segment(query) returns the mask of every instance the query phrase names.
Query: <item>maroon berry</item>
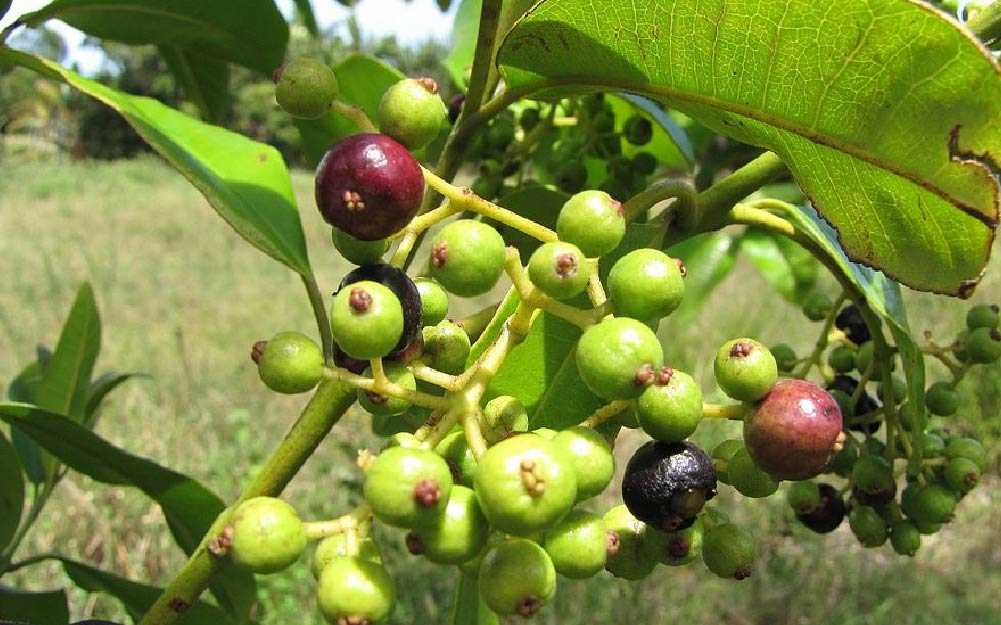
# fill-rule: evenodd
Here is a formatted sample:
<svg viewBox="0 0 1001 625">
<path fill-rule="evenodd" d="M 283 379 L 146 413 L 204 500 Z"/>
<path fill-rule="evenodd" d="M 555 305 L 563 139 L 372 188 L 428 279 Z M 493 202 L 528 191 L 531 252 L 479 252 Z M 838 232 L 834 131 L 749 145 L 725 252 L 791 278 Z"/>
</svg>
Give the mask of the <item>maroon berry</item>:
<svg viewBox="0 0 1001 625">
<path fill-rule="evenodd" d="M 820 473 L 830 460 L 843 425 L 842 415 L 836 400 L 827 392 L 813 383 L 796 379 L 779 381 L 759 404 L 755 412 L 745 421 L 743 432 L 745 444 L 754 462 L 762 469 L 778 479 L 799 480 L 807 479 Z"/>
<path fill-rule="evenodd" d="M 384 238 L 402 229 L 415 215 L 422 202 L 424 190 L 423 174 L 418 163 L 404 146 L 386 135 L 369 133 L 350 136 L 342 141 L 325 154 L 317 170 L 315 185 L 316 202 L 325 220 L 342 231 L 357 239 L 371 241 Z"/>
<path fill-rule="evenodd" d="M 820 504 L 815 508 L 807 513 L 797 514 L 797 519 L 808 528 L 817 533 L 829 533 L 838 527 L 843 521 L 846 510 L 844 502 L 838 491 L 831 484 L 821 483 L 817 485 L 820 492 Z"/>
</svg>

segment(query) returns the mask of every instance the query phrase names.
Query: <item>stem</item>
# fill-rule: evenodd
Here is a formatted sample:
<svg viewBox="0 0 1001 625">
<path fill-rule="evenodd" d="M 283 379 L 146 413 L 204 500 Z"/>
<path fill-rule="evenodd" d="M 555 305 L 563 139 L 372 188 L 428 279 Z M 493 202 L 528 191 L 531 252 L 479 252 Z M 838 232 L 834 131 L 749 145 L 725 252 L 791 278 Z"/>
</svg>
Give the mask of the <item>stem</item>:
<svg viewBox="0 0 1001 625">
<path fill-rule="evenodd" d="M 11 564 L 3 570 L 4 574 L 12 573 L 17 570 L 51 559 L 58 559 L 57 554 L 48 553 L 43 554 L 39 554 Z"/>
<path fill-rule="evenodd" d="M 481 8 L 478 35 L 474 54 L 470 80 L 464 105 L 464 117 L 466 112 L 473 113 L 478 111 L 485 97 L 489 97 L 487 90 L 499 28 L 502 6 L 502 0 L 483 0 Z"/>
<path fill-rule="evenodd" d="M 37 484 L 34 488 L 34 495 L 29 511 L 0 557 L 0 573 L 10 570 L 7 566 L 13 558 L 19 546 L 37 520 L 41 512 L 55 488 L 55 483 L 47 482 L 39 491 Z"/>
<path fill-rule="evenodd" d="M 336 99 L 331 106 L 331 110 L 351 120 L 358 128 L 361 132 L 370 133 L 378 132 L 378 128 L 361 108 Z"/>
<path fill-rule="evenodd" d="M 423 363 L 418 361 L 411 364 L 411 371 L 417 379 L 433 384 L 449 391 L 453 391 L 458 389 L 457 383 L 457 376 L 451 375 L 432 368 Z"/>
<path fill-rule="evenodd" d="M 530 281 L 521 263 L 520 255 L 516 248 L 507 248 L 505 263 L 505 271 L 509 276 L 523 303 L 544 310 L 549 313 L 585 329 L 595 324 L 596 319 L 595 311 L 585 311 L 552 299 L 540 292 Z"/>
<path fill-rule="evenodd" d="M 364 377 L 338 367 L 326 367 L 323 372 L 326 378 L 350 385 L 351 387 L 382 395 L 387 395 L 402 399 L 412 404 L 433 409 L 447 409 L 450 405 L 446 398 L 408 389 L 392 382 L 383 374 L 382 379 Z"/>
<path fill-rule="evenodd" d="M 734 420 L 743 420 L 751 410 L 746 404 L 731 404 L 725 405 L 717 404 L 703 403 L 703 418 L 714 418 Z"/>
<path fill-rule="evenodd" d="M 691 223 L 697 212 L 697 200 L 694 186 L 688 180 L 672 179 L 665 179 L 654 184 L 624 203 L 622 209 L 626 221 L 630 222 L 660 202 L 671 199 L 677 200 L 672 206 L 672 211 L 678 216 L 680 223 Z"/>
<path fill-rule="evenodd" d="M 308 298 L 314 314 L 321 340 L 325 361 L 329 364 L 333 364 L 334 360 L 334 345 L 331 328 L 324 303 L 322 294 L 314 276 L 311 272 L 308 276 L 301 276 L 307 292 Z"/>
<path fill-rule="evenodd" d="M 279 495 L 335 424 L 355 400 L 355 391 L 351 386 L 325 379 L 321 383 L 296 422 L 251 483 L 232 506 L 223 512 L 203 538 L 202 542 L 184 566 L 142 618 L 138 625 L 168 625 L 176 622 L 188 607 L 194 604 L 220 566 L 221 561 L 209 553 L 206 543 L 223 529 L 236 505 L 252 497 Z"/>
<path fill-rule="evenodd" d="M 617 416 L 630 407 L 631 402 L 627 400 L 616 400 L 597 409 L 586 419 L 580 424 L 584 426 L 594 428 Z"/>
<path fill-rule="evenodd" d="M 456 323 L 466 332 L 472 342 L 476 341 L 489 325 L 499 307 L 499 304 L 492 304 Z"/>
<path fill-rule="evenodd" d="M 477 461 L 482 457 L 488 448 L 488 444 L 482 432 L 480 425 L 480 410 L 468 410 L 462 413 L 461 421 L 468 447 Z"/>
<path fill-rule="evenodd" d="M 317 540 L 331 536 L 345 531 L 351 528 L 356 528 L 365 523 L 372 517 L 372 510 L 370 506 L 363 504 L 351 512 L 335 519 L 326 521 L 308 522 L 304 524 L 305 533 L 308 540 Z"/>
<path fill-rule="evenodd" d="M 842 305 L 847 297 L 846 293 L 842 291 L 827 317 L 816 342 L 814 350 L 806 360 L 802 363 L 798 369 L 793 372 L 793 377 L 800 378 L 805 378 L 812 367 L 819 364 L 821 356 L 831 341 L 831 329 L 835 323 L 836 317 Z"/>
</svg>

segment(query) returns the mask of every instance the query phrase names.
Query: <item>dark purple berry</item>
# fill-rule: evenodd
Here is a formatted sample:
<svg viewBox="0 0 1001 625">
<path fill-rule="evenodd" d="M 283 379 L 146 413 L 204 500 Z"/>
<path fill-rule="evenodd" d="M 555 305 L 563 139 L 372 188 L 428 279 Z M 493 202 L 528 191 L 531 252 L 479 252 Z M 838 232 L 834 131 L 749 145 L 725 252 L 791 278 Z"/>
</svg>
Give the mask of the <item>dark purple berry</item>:
<svg viewBox="0 0 1001 625">
<path fill-rule="evenodd" d="M 712 460 L 704 451 L 689 442 L 673 443 L 650 441 L 638 449 L 629 462 L 622 483 L 622 498 L 630 513 L 639 520 L 664 531 L 673 531 L 690 527 L 705 503 L 716 495 L 717 480 Z"/>
<path fill-rule="evenodd" d="M 846 510 L 841 496 L 835 488 L 825 483 L 819 483 L 818 487 L 820 492 L 820 504 L 810 512 L 803 514 L 797 514 L 797 519 L 811 530 L 817 533 L 829 533 L 838 527 L 844 519 Z"/>
<path fill-rule="evenodd" d="M 363 281 L 370 281 L 379 283 L 390 289 L 401 303 L 404 315 L 404 329 L 399 341 L 390 356 L 391 358 L 405 361 L 412 351 L 419 351 L 422 323 L 422 306 L 419 292 L 413 280 L 402 271 L 390 265 L 382 264 L 360 266 L 345 276 L 338 287 L 338 291 L 352 284 Z M 353 371 L 355 369 L 339 362 L 340 365 Z M 363 363 L 360 367 L 363 371 L 367 363 Z"/>
<path fill-rule="evenodd" d="M 842 309 L 838 314 L 835 320 L 835 325 L 838 329 L 842 330 L 851 341 L 857 345 L 861 345 L 872 339 L 868 328 L 860 311 L 856 305 L 852 304 Z"/>
<path fill-rule="evenodd" d="M 465 94 L 459 93 L 453 96 L 448 105 L 448 117 L 450 122 L 454 124 L 461 113 L 465 100 Z"/>
</svg>

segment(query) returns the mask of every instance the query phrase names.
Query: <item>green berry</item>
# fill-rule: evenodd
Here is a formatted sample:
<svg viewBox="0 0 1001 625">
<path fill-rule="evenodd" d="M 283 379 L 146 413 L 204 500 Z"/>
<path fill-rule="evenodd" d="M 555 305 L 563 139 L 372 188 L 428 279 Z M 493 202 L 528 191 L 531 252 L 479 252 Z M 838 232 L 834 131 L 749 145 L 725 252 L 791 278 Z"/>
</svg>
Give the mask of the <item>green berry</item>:
<svg viewBox="0 0 1001 625">
<path fill-rule="evenodd" d="M 269 341 L 255 344 L 252 354 L 253 359 L 257 362 L 259 376 L 268 388 L 276 392 L 291 394 L 302 393 L 315 387 L 322 376 L 324 364 L 323 353 L 317 343 L 305 335 L 297 332 L 283 332 L 276 335 Z"/>
<path fill-rule="evenodd" d="M 393 351 L 403 332 L 404 326 L 403 310 L 399 300 L 390 288 L 376 282 L 362 281 L 348 285 L 337 293 L 332 304 L 330 321 L 333 337 L 343 352 L 354 359 L 367 360 L 383 357 Z"/>
<path fill-rule="evenodd" d="M 901 506 L 907 517 L 916 522 L 936 524 L 949 522 L 952 518 L 957 501 L 953 494 L 943 487 L 936 484 L 930 484 L 923 486 L 916 484 L 910 484 L 901 495 Z"/>
<path fill-rule="evenodd" d="M 573 510 L 562 520 L 544 534 L 543 546 L 553 563 L 556 572 L 566 577 L 574 579 L 582 579 L 594 576 L 605 568 L 608 540 L 608 536 L 604 522 L 600 516 L 581 510 Z"/>
<path fill-rule="evenodd" d="M 422 333 L 424 344 L 423 350 L 425 362 L 431 367 L 442 372 L 454 375 L 461 373 L 465 368 L 471 347 L 470 339 L 461 326 L 449 320 L 443 320 L 434 326 L 423 328 Z"/>
<path fill-rule="evenodd" d="M 649 119 L 642 116 L 636 115 L 626 120 L 623 126 L 623 133 L 627 141 L 634 145 L 645 145 L 651 141 L 653 134 L 653 126 Z"/>
<path fill-rule="evenodd" d="M 741 401 L 753 402 L 764 397 L 776 382 L 778 373 L 777 364 L 774 357 L 764 345 L 752 339 L 742 338 L 729 341 L 722 346 L 717 353 L 714 365 L 716 380 L 721 389 L 731 398 Z"/>
<path fill-rule="evenodd" d="M 442 286 L 430 278 L 415 278 L 414 283 L 420 296 L 422 311 L 422 322 L 424 326 L 434 326 L 446 318 L 449 310 L 449 301 L 448 294 Z"/>
<path fill-rule="evenodd" d="M 354 264 L 360 266 L 380 263 L 384 255 L 390 247 L 390 241 L 386 239 L 379 239 L 372 241 L 362 241 L 336 228 L 332 228 L 332 241 L 335 248 L 345 259 Z"/>
<path fill-rule="evenodd" d="M 644 324 L 633 319 L 617 317 L 606 319 L 586 330 L 578 342 L 576 361 L 582 379 L 591 391 L 600 397 L 610 400 L 636 398 L 642 393 L 646 385 L 652 381 L 663 363 L 663 350 L 655 334 Z"/>
<path fill-rule="evenodd" d="M 444 103 L 438 93 L 438 87 L 434 80 L 427 78 L 419 79 L 404 79 L 391 86 L 384 94 L 379 105 L 378 114 L 380 130 L 404 145 L 410 150 L 416 150 L 425 146 L 435 139 L 446 124 L 447 110 Z"/>
<path fill-rule="evenodd" d="M 513 119 L 512 117 L 505 115 L 496 118 L 487 130 L 486 136 L 488 145 L 495 150 L 499 152 L 507 148 L 514 140 L 516 131 Z"/>
<path fill-rule="evenodd" d="M 778 488 L 779 482 L 769 474 L 757 467 L 745 446 L 736 452 L 729 460 L 727 464 L 727 475 L 730 484 L 744 496 L 752 498 L 763 498 L 772 495 Z"/>
<path fill-rule="evenodd" d="M 730 484 L 729 475 L 727 468 L 729 461 L 740 451 L 744 448 L 743 441 L 736 439 L 729 439 L 721 442 L 713 449 L 711 455 L 717 475 L 717 479 L 723 483 Z"/>
<path fill-rule="evenodd" d="M 529 277 L 537 288 L 553 299 L 564 300 L 572 298 L 584 292 L 591 274 L 590 267 L 580 250 L 574 244 L 562 242 L 550 242 L 542 245 L 532 254 L 528 266 Z"/>
<path fill-rule="evenodd" d="M 921 533 L 913 523 L 906 521 L 902 521 L 892 525 L 890 531 L 890 539 L 893 549 L 897 554 L 907 556 L 914 556 L 920 548 L 921 544 Z"/>
<path fill-rule="evenodd" d="M 819 487 L 815 482 L 807 480 L 808 481 L 801 481 L 793 482 L 786 494 L 787 502 L 797 515 L 809 514 L 818 508 L 821 504 L 821 495 Z"/>
<path fill-rule="evenodd" d="M 517 614 L 524 617 L 530 616 L 536 612 L 554 595 L 556 587 L 556 572 L 552 561 L 542 547 L 528 540 L 515 538 L 506 541 L 491 548 L 484 557 L 479 570 L 479 584 L 480 596 L 490 609 L 500 615 Z"/>
<path fill-rule="evenodd" d="M 888 492 L 892 492 L 895 488 L 895 482 L 892 464 L 881 455 L 863 454 L 854 465 L 851 475 L 851 480 L 854 488 L 865 494 L 872 495 Z"/>
<path fill-rule="evenodd" d="M 509 396 L 499 396 L 489 401 L 484 407 L 482 412 L 483 420 L 483 433 L 488 443 L 493 444 L 505 439 L 513 432 L 527 432 L 529 428 L 529 417 L 523 404 L 516 398 Z"/>
<path fill-rule="evenodd" d="M 821 321 L 826 319 L 833 309 L 833 302 L 824 294 L 815 292 L 807 296 L 803 303 L 803 313 L 810 321 Z"/>
<path fill-rule="evenodd" d="M 447 435 L 435 446 L 435 452 L 444 458 L 452 474 L 453 481 L 472 488 L 478 465 L 474 456 L 467 443 L 464 431 L 459 427 Z"/>
<path fill-rule="evenodd" d="M 554 443 L 534 434 L 522 434 L 497 443 L 481 457 L 474 481 L 475 489 L 487 518 L 496 529 L 514 535 L 527 535 L 549 526 L 564 516 L 571 508 L 576 498 L 577 486 L 573 463 Z"/>
<path fill-rule="evenodd" d="M 659 555 L 659 562 L 671 566 L 682 566 L 691 563 L 701 555 L 703 539 L 703 526 L 700 518 L 694 523 L 685 529 L 669 532 L 662 532 L 649 528 L 645 533 L 644 538 L 654 552 Z"/>
<path fill-rule="evenodd" d="M 935 433 L 925 432 L 920 435 L 919 439 L 922 451 L 922 457 L 927 458 L 931 458 L 944 456 L 946 444 L 942 437 Z"/>
<path fill-rule="evenodd" d="M 891 384 L 893 391 L 893 401 L 898 404 L 907 397 L 907 386 L 905 381 L 900 376 L 894 375 L 891 378 Z M 886 385 L 881 381 L 878 387 L 877 394 L 880 399 L 885 402 L 889 401 L 886 391 Z"/>
<path fill-rule="evenodd" d="M 880 371 L 879 362 L 875 360 L 875 356 L 874 351 L 875 347 L 873 341 L 869 341 L 860 346 L 856 354 L 856 367 L 859 372 L 864 374 L 872 368 L 872 379 L 878 379 L 880 376 Z M 896 367 L 895 360 L 891 357 L 889 362 L 890 366 L 890 371 L 894 371 Z"/>
<path fill-rule="evenodd" d="M 839 452 L 834 455 L 828 465 L 827 469 L 842 477 L 846 477 L 850 475 L 860 455 L 860 447 L 856 440 L 850 435 L 846 435 L 843 447 Z M 832 391 L 832 396 L 836 393 Z"/>
<path fill-rule="evenodd" d="M 328 112 L 338 94 L 338 86 L 336 77 L 330 67 L 320 60 L 304 57 L 292 60 L 276 73 L 277 81 L 275 96 L 278 103 L 284 110 L 294 117 L 310 119 L 318 118 Z"/>
<path fill-rule="evenodd" d="M 649 544 L 645 539 L 645 533 L 654 531 L 635 518 L 624 505 L 618 505 L 607 511 L 602 517 L 611 538 L 607 555 L 606 570 L 616 577 L 628 580 L 639 580 L 649 575 L 654 569 L 658 561 L 658 555 L 649 548 Z"/>
<path fill-rule="evenodd" d="M 444 459 L 429 450 L 400 447 L 390 447 L 381 452 L 372 463 L 367 472 L 363 489 L 365 499 L 372 508 L 376 518 L 387 524 L 406 528 L 425 527 L 433 524 L 445 508 L 453 485 L 450 469 Z"/>
<path fill-rule="evenodd" d="M 946 482 L 952 490 L 964 494 L 974 488 L 979 482 L 981 473 L 980 469 L 975 462 L 966 458 L 959 457 L 949 460 L 945 466 L 943 474 Z"/>
<path fill-rule="evenodd" d="M 370 414 L 384 416 L 392 416 L 401 414 L 411 407 L 411 403 L 403 399 L 391 396 L 384 396 L 374 392 L 357 389 L 357 396 L 359 404 Z M 400 363 L 391 362 L 384 365 L 384 371 L 389 381 L 408 390 L 415 391 L 417 387 L 415 377 L 408 367 Z M 367 368 L 363 374 L 368 377 L 372 376 L 371 368 Z"/>
<path fill-rule="evenodd" d="M 474 558 L 481 552 L 487 541 L 489 527 L 473 491 L 463 486 L 453 486 L 446 507 L 441 517 L 431 527 L 414 530 L 407 538 L 408 547 L 426 557 L 433 562 L 441 564 L 461 564 Z"/>
<path fill-rule="evenodd" d="M 496 284 L 502 273 L 505 256 L 505 245 L 501 236 L 494 228 L 479 221 L 468 219 L 461 219 L 446 225 L 433 239 L 431 246 L 430 276 L 436 280 L 448 291 L 463 297 L 471 297 L 484 294 Z"/>
<path fill-rule="evenodd" d="M 561 209 L 556 225 L 558 235 L 561 240 L 574 244 L 589 258 L 602 256 L 617 248 L 625 233 L 626 224 L 620 203 L 604 192 L 591 190 L 578 193 L 570 198 Z"/>
<path fill-rule="evenodd" d="M 318 543 L 313 555 L 311 569 L 315 579 L 319 579 L 324 568 L 334 559 L 340 557 L 350 556 L 348 545 L 348 536 L 342 532 L 325 538 Z M 371 537 L 367 536 L 358 541 L 358 550 L 357 557 L 379 564 L 382 562 L 381 555 L 375 542 Z"/>
<path fill-rule="evenodd" d="M 946 443 L 944 454 L 946 458 L 950 459 L 963 457 L 973 461 L 982 472 L 987 469 L 987 456 L 986 451 L 980 442 L 971 438 L 953 438 Z"/>
<path fill-rule="evenodd" d="M 667 316 L 681 304 L 685 289 L 683 267 L 679 261 L 658 250 L 645 248 L 632 251 L 616 261 L 609 273 L 607 284 L 609 296 L 617 315 L 641 319 L 657 319 Z"/>
<path fill-rule="evenodd" d="M 559 432 L 552 440 L 553 445 L 569 459 L 576 477 L 577 487 L 576 501 L 582 501 L 598 495 L 605 490 L 614 475 L 615 463 L 611 447 L 604 437 L 594 429 L 578 426 Z"/>
<path fill-rule="evenodd" d="M 647 176 L 651 175 L 656 171 L 658 164 L 656 157 L 651 152 L 643 151 L 635 154 L 632 160 L 632 174 L 638 176 Z"/>
<path fill-rule="evenodd" d="M 971 330 L 975 330 L 979 328 L 986 328 L 991 329 L 998 328 L 1000 315 L 999 314 L 999 307 L 996 305 L 978 305 L 973 307 L 968 311 L 966 319 L 967 327 Z"/>
<path fill-rule="evenodd" d="M 385 620 L 390 614 L 393 608 L 395 591 L 392 578 L 382 565 L 364 558 L 343 556 L 331 560 L 324 568 L 318 581 L 317 594 L 317 603 L 322 614 L 331 625 L 343 625 L 349 623 L 369 623 L 374 624 Z"/>
<path fill-rule="evenodd" d="M 844 418 L 846 419 L 854 416 L 855 410 L 855 406 L 850 395 L 842 390 L 840 389 L 829 389 L 828 392 L 838 405 Z"/>
<path fill-rule="evenodd" d="M 837 373 L 848 373 L 855 369 L 856 365 L 856 355 L 855 350 L 843 345 L 833 348 L 828 355 L 828 363 Z"/>
<path fill-rule="evenodd" d="M 383 438 L 394 437 L 411 436 L 426 420 L 431 411 L 422 407 L 412 406 L 401 414 L 395 415 L 372 414 L 370 423 L 372 431 L 375 435 Z M 417 388 L 421 388 L 422 383 L 418 381 Z M 415 446 L 408 443 L 400 446 Z"/>
<path fill-rule="evenodd" d="M 578 161 L 569 161 L 567 162 L 560 162 L 555 168 L 552 173 L 555 184 L 562 191 L 569 193 L 574 193 L 578 192 L 583 188 L 587 181 L 588 175 L 588 171 L 584 164 Z"/>
<path fill-rule="evenodd" d="M 535 128 L 541 119 L 540 109 L 536 108 L 526 108 L 521 113 L 519 117 L 519 124 L 524 131 L 528 132 Z"/>
<path fill-rule="evenodd" d="M 306 546 L 306 536 L 303 524 L 296 512 L 290 505 L 279 499 L 268 497 L 255 497 L 244 502 L 237 507 L 231 520 L 232 533 L 229 553 L 236 564 L 258 574 L 272 573 L 283 570 L 298 560 Z"/>
<path fill-rule="evenodd" d="M 702 418 L 703 410 L 701 389 L 692 377 L 682 371 L 664 368 L 657 375 L 653 385 L 646 388 L 637 400 L 636 413 L 642 429 L 654 439 L 667 442 L 678 442 L 690 436 L 696 429 Z"/>
<path fill-rule="evenodd" d="M 710 571 L 722 578 L 741 580 L 750 577 L 755 556 L 755 549 L 752 537 L 744 530 L 735 525 L 728 523 L 709 527 L 703 535 L 702 554 L 703 560 Z"/>
<path fill-rule="evenodd" d="M 971 331 L 965 342 L 965 349 L 970 361 L 977 364 L 990 364 L 1001 358 L 1001 332 L 996 328 L 986 328 L 982 327 Z"/>
<path fill-rule="evenodd" d="M 888 529 L 886 523 L 876 510 L 870 506 L 856 505 L 849 514 L 849 523 L 852 531 L 861 544 L 866 547 L 877 547 L 883 545 L 888 537 Z"/>
<path fill-rule="evenodd" d="M 769 349 L 776 360 L 777 367 L 780 372 L 787 373 L 791 372 L 797 363 L 797 355 L 792 347 L 784 343 L 774 345 Z"/>
<path fill-rule="evenodd" d="M 940 416 L 951 416 L 957 411 L 959 403 L 959 395 L 955 390 L 952 385 L 946 382 L 937 382 L 927 389 L 925 399 L 925 403 L 928 409 L 932 414 Z"/>
</svg>

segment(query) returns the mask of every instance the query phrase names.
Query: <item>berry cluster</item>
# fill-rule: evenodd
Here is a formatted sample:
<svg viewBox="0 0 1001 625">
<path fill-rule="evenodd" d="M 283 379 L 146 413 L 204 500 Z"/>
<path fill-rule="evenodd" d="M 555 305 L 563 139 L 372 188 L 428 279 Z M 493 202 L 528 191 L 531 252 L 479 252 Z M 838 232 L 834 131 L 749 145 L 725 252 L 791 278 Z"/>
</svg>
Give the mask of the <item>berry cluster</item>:
<svg viewBox="0 0 1001 625">
<path fill-rule="evenodd" d="M 727 341 L 714 356 L 715 382 L 734 404 L 705 404 L 699 382 L 666 361 L 655 330 L 684 300 L 686 266 L 657 248 L 620 249 L 634 210 L 616 200 L 643 188 L 657 161 L 620 157 L 621 139 L 638 146 L 651 140 L 650 121 L 634 116 L 616 132 L 614 116 L 601 97 L 591 96 L 551 106 L 546 120 L 538 108 L 524 108 L 518 117 L 501 115 L 473 141 L 482 172 L 471 190 L 455 187 L 422 167 L 410 153 L 431 141 L 462 102 L 445 107 L 432 80 L 404 80 L 387 91 L 378 112 L 381 131 L 354 135 L 331 147 L 316 172 L 316 200 L 339 253 L 358 267 L 343 279 L 332 300 L 328 323 L 337 350 L 330 363 L 310 338 L 288 331 L 252 347 L 262 380 L 274 391 L 299 394 L 321 383 L 350 385 L 386 446 L 377 454 L 361 453 L 364 504 L 338 519 L 304 523 L 287 503 L 266 497 L 244 501 L 209 547 L 258 574 L 278 571 L 298 560 L 309 540 L 319 540 L 312 561 L 321 613 L 335 625 L 367 625 L 385 620 L 392 610 L 395 588 L 371 532 L 373 522 L 400 529 L 409 553 L 478 575 L 481 599 L 496 614 L 530 616 L 553 597 L 558 575 L 578 580 L 605 571 L 630 581 L 646 577 L 658 564 L 685 565 L 700 558 L 719 577 L 740 580 L 752 574 L 757 547 L 750 534 L 709 503 L 722 482 L 748 498 L 767 498 L 788 480 L 787 497 L 801 523 L 818 532 L 832 532 L 848 515 L 850 527 L 865 547 L 891 542 L 896 552 L 913 555 L 925 534 L 949 521 L 959 498 L 975 485 L 986 458 L 974 440 L 949 436 L 937 425 L 926 427 L 926 412 L 945 417 L 957 411 L 956 383 L 970 364 L 994 361 L 1001 355 L 997 307 L 971 309 L 968 329 L 948 349 L 929 344 L 927 350 L 953 370 L 954 380 L 929 387 L 925 406 L 913 406 L 905 383 L 893 375 L 896 356 L 874 333 L 863 310 L 813 295 L 803 305 L 807 318 L 826 322 L 816 350 L 803 360 L 787 345 L 768 348 L 750 337 Z M 487 395 L 491 379 L 540 314 L 553 315 L 581 328 L 574 355 L 579 379 L 604 405 L 581 423 L 559 431 L 537 427 L 517 397 Z M 534 129 L 571 113 L 575 129 L 556 143 L 590 137 L 577 148 L 609 159 L 608 178 L 599 190 L 585 190 L 578 151 L 551 174 L 557 186 L 574 193 L 561 208 L 553 231 L 488 201 L 499 193 L 511 163 L 535 138 Z M 516 306 L 493 312 L 496 332 L 480 334 L 448 318 L 451 298 L 487 295 L 506 274 Z M 615 475 L 614 440 L 622 427 L 641 429 L 650 439 L 628 461 L 621 484 L 622 503 L 599 514 L 592 509 Z M 689 439 L 706 417 L 741 420 L 744 434 L 706 453 Z M 282 91 L 299 72 L 290 64 L 279 82 L 279 102 L 292 112 L 311 113 L 322 106 Z M 509 246 L 493 224 L 501 223 L 540 241 L 524 265 L 518 249 Z M 403 270 L 420 236 L 428 233 L 425 274 L 414 280 Z M 842 488 L 811 480 L 824 473 L 848 480 Z M 827 388 L 805 379 L 816 366 Z M 879 379 L 877 401 L 866 390 Z M 444 197 L 441 207 L 430 209 L 436 193 Z"/>
</svg>

